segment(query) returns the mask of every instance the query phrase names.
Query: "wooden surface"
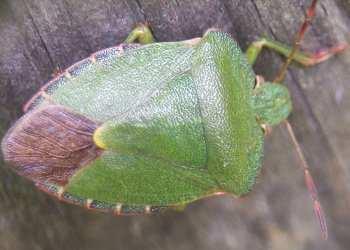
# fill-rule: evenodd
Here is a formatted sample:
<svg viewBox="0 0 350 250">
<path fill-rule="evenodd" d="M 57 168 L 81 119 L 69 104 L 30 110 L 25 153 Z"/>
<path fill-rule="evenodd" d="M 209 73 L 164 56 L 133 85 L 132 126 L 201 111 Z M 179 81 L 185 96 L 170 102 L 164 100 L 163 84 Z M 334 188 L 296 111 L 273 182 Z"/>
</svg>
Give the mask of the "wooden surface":
<svg viewBox="0 0 350 250">
<path fill-rule="evenodd" d="M 9 250 L 51 249 L 55 250 L 74 249 L 250 249 L 349 249 L 350 241 L 350 169 L 350 111 L 350 51 L 315 67 L 306 69 L 293 66 L 289 71 L 286 83 L 292 92 L 294 103 L 294 111 L 290 118 L 310 164 L 327 217 L 330 234 L 329 241 L 321 241 L 319 227 L 313 215 L 311 203 L 304 185 L 302 172 L 298 167 L 298 159 L 284 127 L 277 127 L 266 140 L 264 166 L 254 190 L 244 198 L 234 201 L 229 197 L 213 198 L 191 204 L 183 213 L 169 212 L 157 216 L 121 217 L 94 213 L 59 202 L 36 190 L 31 183 L 17 176 L 1 163 L 0 174 L 0 249 Z M 208 28 L 217 27 L 232 34 L 244 49 L 257 38 L 265 35 L 289 44 L 298 28 L 309 0 L 258 0 L 254 1 L 226 0 L 219 1 L 207 0 L 168 0 L 123 0 L 2 0 L 0 7 L 0 138 L 5 131 L 21 114 L 21 106 L 42 85 L 49 80 L 56 67 L 64 68 L 97 50 L 117 44 L 124 39 L 135 23 L 147 21 L 151 24 L 156 38 L 160 41 L 181 40 L 199 36 Z M 315 51 L 331 45 L 350 40 L 350 1 L 321 0 L 317 10 L 317 16 L 302 45 L 304 49 Z M 272 80 L 281 62 L 281 58 L 273 53 L 265 51 L 255 67 L 256 72 Z"/>
</svg>

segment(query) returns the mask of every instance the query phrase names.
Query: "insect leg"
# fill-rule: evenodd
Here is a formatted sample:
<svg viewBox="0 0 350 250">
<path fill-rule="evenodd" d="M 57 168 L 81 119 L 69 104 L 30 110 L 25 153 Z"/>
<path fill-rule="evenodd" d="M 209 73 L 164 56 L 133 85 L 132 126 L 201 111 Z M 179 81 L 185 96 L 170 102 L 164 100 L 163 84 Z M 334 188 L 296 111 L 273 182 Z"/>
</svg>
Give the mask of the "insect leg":
<svg viewBox="0 0 350 250">
<path fill-rule="evenodd" d="M 288 58 L 282 66 L 277 76 L 273 81 L 277 83 L 281 82 L 284 78 L 288 67 L 293 60 L 305 66 L 311 66 L 324 61 L 336 54 L 350 47 L 350 44 L 342 44 L 314 54 L 301 52 L 299 50 L 301 41 L 315 14 L 317 0 L 312 0 L 312 2 L 306 13 L 305 18 L 294 40 L 293 46 L 289 47 L 285 45 L 275 41 L 267 39 L 262 39 L 254 43 L 248 48 L 247 53 L 248 61 L 253 65 L 258 55 L 261 51 L 263 47 L 270 48 Z M 282 123 L 284 123 L 295 147 L 300 160 L 302 169 L 304 173 L 305 182 L 313 202 L 313 206 L 315 214 L 320 224 L 322 234 L 324 239 L 327 239 L 328 232 L 324 213 L 319 200 L 316 188 L 307 163 L 299 143 L 296 138 L 294 131 L 290 123 L 286 120 Z"/>
<path fill-rule="evenodd" d="M 336 54 L 341 52 L 350 47 L 350 44 L 343 43 L 336 46 L 322 50 L 322 51 L 314 53 L 295 51 L 291 60 L 299 63 L 304 66 L 312 66 L 316 64 L 320 63 L 328 59 L 332 56 Z M 272 40 L 267 38 L 263 38 L 259 40 L 252 43 L 247 49 L 246 54 L 249 63 L 253 65 L 263 48 L 267 48 L 272 50 L 288 58 L 292 52 L 293 48 L 277 41 Z M 276 78 L 278 82 L 280 81 Z"/>
<path fill-rule="evenodd" d="M 296 36 L 292 47 L 288 46 L 276 41 L 269 39 L 264 38 L 252 43 L 248 48 L 246 52 L 247 57 L 250 64 L 254 64 L 258 55 L 264 47 L 271 49 L 284 56 L 288 58 L 281 68 L 274 82 L 281 82 L 284 78 L 286 72 L 289 65 L 293 60 L 305 66 L 311 66 L 319 63 L 324 61 L 328 59 L 332 56 L 336 54 L 341 52 L 350 47 L 350 44 L 346 43 L 340 44 L 336 46 L 326 49 L 320 52 L 314 53 L 303 52 L 299 51 L 301 40 L 303 39 L 304 35 L 312 20 L 315 15 L 316 7 L 318 0 L 313 0 L 310 6 L 306 12 L 306 15 L 303 23 Z"/>
<path fill-rule="evenodd" d="M 154 42 L 154 38 L 152 34 L 151 30 L 148 24 L 139 23 L 134 29 L 133 29 L 124 42 L 127 43 L 132 43 L 136 41 L 137 41 L 142 44 L 147 44 L 152 43 Z"/>
</svg>

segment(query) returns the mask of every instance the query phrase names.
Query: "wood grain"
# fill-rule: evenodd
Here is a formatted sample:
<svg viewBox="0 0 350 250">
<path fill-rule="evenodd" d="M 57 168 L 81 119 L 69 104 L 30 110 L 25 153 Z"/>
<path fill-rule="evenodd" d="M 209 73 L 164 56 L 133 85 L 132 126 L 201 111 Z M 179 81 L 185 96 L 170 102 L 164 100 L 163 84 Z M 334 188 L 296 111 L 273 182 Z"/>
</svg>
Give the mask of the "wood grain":
<svg viewBox="0 0 350 250">
<path fill-rule="evenodd" d="M 277 127 L 266 141 L 263 171 L 253 192 L 244 198 L 235 201 L 230 197 L 213 198 L 192 204 L 183 212 L 168 212 L 159 216 L 143 217 L 113 217 L 109 215 L 98 214 L 58 202 L 36 190 L 32 184 L 17 176 L 1 163 L 0 176 L 0 249 L 151 249 L 348 249 L 350 224 L 350 167 L 350 111 L 350 51 L 307 70 L 293 65 L 288 72 L 286 83 L 293 95 L 294 111 L 289 120 L 293 126 L 311 167 L 327 217 L 330 234 L 330 238 L 327 242 L 321 240 L 319 228 L 312 212 L 312 206 L 307 193 L 294 149 L 286 131 L 283 127 Z M 310 1 L 306 0 L 220 0 L 174 0 L 170 1 L 158 0 L 5 0 L 0 2 L 0 130 L 1 136 L 21 114 L 21 106 L 43 85 L 48 81 L 57 67 L 64 68 L 100 49 L 118 44 L 124 39 L 135 23 L 148 21 L 152 26 L 156 39 L 160 41 L 184 40 L 201 35 L 207 28 L 216 27 L 232 34 L 244 50 L 253 41 L 262 36 L 267 36 L 286 43 L 292 41 Z M 317 16 L 302 45 L 305 50 L 315 51 L 341 42 L 350 41 L 350 2 L 339 0 L 322 0 L 317 9 Z M 265 51 L 254 69 L 268 79 L 273 79 L 282 61 L 275 53 Z"/>
</svg>

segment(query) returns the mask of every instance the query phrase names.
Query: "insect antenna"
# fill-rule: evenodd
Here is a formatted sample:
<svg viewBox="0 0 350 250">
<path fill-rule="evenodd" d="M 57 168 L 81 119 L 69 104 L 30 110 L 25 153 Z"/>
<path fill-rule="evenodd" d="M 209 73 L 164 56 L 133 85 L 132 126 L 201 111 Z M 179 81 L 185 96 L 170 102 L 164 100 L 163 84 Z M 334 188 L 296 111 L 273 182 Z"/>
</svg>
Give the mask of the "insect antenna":
<svg viewBox="0 0 350 250">
<path fill-rule="evenodd" d="M 318 196 L 316 187 L 313 179 L 309 170 L 309 166 L 307 163 L 302 150 L 299 143 L 296 138 L 295 133 L 290 123 L 285 119 L 284 123 L 290 136 L 292 141 L 295 146 L 304 174 L 305 182 L 312 200 L 314 212 L 319 222 L 321 230 L 322 236 L 324 239 L 328 239 L 328 233 L 325 216 L 321 205 Z M 282 82 L 285 77 L 288 67 L 292 61 L 295 55 L 298 51 L 300 47 L 301 42 L 304 36 L 306 31 L 313 19 L 315 15 L 316 7 L 318 0 L 312 0 L 311 4 L 307 10 L 304 20 L 294 40 L 293 47 L 286 60 L 273 82 L 277 83 Z M 320 54 L 318 58 L 314 57 L 312 62 L 315 63 L 328 59 L 320 57 L 324 54 Z M 330 53 L 327 53 L 327 57 Z"/>
<path fill-rule="evenodd" d="M 310 173 L 308 164 L 307 163 L 301 148 L 300 145 L 297 140 L 293 129 L 291 125 L 288 121 L 289 120 L 285 120 L 284 123 L 295 147 L 298 155 L 301 162 L 301 166 L 304 172 L 304 176 L 306 185 L 308 189 L 310 195 L 313 201 L 313 206 L 314 212 L 319 222 L 321 230 L 322 236 L 325 239 L 329 238 L 328 237 L 328 233 L 325 216 L 321 205 L 319 201 L 317 190 L 312 177 Z"/>
<path fill-rule="evenodd" d="M 292 49 L 287 58 L 285 62 L 282 66 L 279 72 L 273 82 L 282 82 L 284 78 L 288 68 L 294 57 L 294 56 L 298 51 L 300 47 L 301 42 L 304 36 L 307 29 L 310 25 L 315 15 L 316 7 L 318 0 L 313 0 L 311 4 L 307 10 L 306 13 L 304 20 L 294 40 Z"/>
</svg>

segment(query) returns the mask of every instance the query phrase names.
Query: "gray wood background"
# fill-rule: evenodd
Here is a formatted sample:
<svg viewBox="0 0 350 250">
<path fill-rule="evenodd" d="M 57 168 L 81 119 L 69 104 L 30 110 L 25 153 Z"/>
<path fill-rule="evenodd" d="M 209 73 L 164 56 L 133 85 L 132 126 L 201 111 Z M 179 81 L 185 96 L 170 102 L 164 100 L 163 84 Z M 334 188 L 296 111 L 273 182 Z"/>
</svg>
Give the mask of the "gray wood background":
<svg viewBox="0 0 350 250">
<path fill-rule="evenodd" d="M 31 183 L 15 175 L 0 161 L 0 249 L 14 250 L 113 249 L 279 249 L 350 249 L 350 175 L 349 171 L 350 153 L 350 51 L 317 66 L 306 69 L 294 66 L 289 70 L 286 82 L 292 93 L 294 102 L 294 111 L 290 118 L 310 164 L 327 217 L 330 234 L 329 241 L 321 241 L 318 225 L 313 215 L 311 203 L 303 181 L 302 171 L 298 168 L 298 159 L 284 127 L 276 127 L 273 132 L 266 140 L 264 166 L 254 190 L 244 198 L 237 200 L 226 197 L 211 198 L 191 204 L 184 212 L 169 212 L 155 216 L 119 217 L 91 212 L 59 202 L 36 190 Z M 21 106 L 42 85 L 49 80 L 56 67 L 65 68 L 95 51 L 121 42 L 136 23 L 147 21 L 151 24 L 156 38 L 160 41 L 181 40 L 199 36 L 209 27 L 217 27 L 232 34 L 244 49 L 257 38 L 265 35 L 287 43 L 291 42 L 310 0 L 215 0 L 129 0 L 1 0 L 0 5 L 0 137 L 21 114 Z M 306 50 L 315 51 L 341 42 L 350 41 L 350 0 L 321 0 L 317 10 L 317 18 L 307 34 L 302 46 Z M 254 69 L 268 79 L 273 78 L 281 62 L 281 56 L 265 51 Z"/>
</svg>

